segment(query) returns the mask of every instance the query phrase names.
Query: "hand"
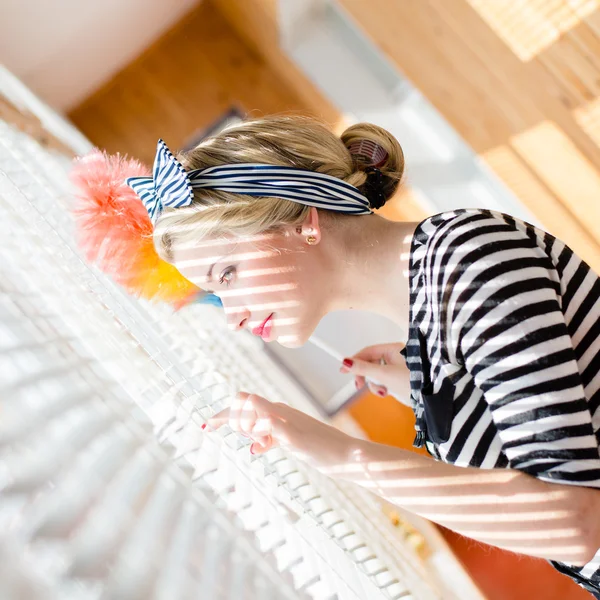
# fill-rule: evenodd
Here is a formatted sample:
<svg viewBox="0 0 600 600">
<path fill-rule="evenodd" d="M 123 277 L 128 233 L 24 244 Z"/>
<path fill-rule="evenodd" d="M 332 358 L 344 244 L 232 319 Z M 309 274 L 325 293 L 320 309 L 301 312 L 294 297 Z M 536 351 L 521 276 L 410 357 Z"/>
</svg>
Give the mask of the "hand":
<svg viewBox="0 0 600 600">
<path fill-rule="evenodd" d="M 363 349 L 350 358 L 344 360 L 344 364 L 339 372 L 354 374 L 356 387 L 360 389 L 367 384 L 371 392 L 382 397 L 386 396 L 390 391 L 403 402 L 406 397 L 406 404 L 410 405 L 410 374 L 404 358 L 399 352 L 406 346 L 401 343 L 390 343 L 370 346 Z"/>
<path fill-rule="evenodd" d="M 320 469 L 326 471 L 328 467 L 334 467 L 346 463 L 352 437 L 314 418 L 283 403 L 273 403 L 257 395 L 239 392 L 230 406 L 207 420 L 207 426 L 212 430 L 228 423 L 231 429 L 251 438 L 254 442 L 250 449 L 253 454 L 262 454 L 274 447 L 280 446 L 289 450 L 299 458 Z"/>
</svg>

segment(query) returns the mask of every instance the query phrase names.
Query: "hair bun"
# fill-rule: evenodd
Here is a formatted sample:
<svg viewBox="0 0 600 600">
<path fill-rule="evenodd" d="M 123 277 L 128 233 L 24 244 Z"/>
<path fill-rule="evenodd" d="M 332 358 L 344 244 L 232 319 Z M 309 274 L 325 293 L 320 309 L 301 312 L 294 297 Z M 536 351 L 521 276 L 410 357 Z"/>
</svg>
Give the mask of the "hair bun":
<svg viewBox="0 0 600 600">
<path fill-rule="evenodd" d="M 341 139 L 348 150 L 357 171 L 364 173 L 361 183 L 356 186 L 370 201 L 372 208 L 381 208 L 395 193 L 402 179 L 404 171 L 404 156 L 401 146 L 395 137 L 382 127 L 369 123 L 359 123 L 351 126 L 342 133 Z M 368 170 L 376 168 L 377 172 Z"/>
</svg>

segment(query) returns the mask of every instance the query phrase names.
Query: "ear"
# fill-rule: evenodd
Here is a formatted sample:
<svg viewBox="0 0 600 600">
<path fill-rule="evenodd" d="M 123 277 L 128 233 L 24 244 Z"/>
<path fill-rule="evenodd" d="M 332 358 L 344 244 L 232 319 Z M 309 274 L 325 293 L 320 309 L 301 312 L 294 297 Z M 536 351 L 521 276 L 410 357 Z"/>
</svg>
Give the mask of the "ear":
<svg viewBox="0 0 600 600">
<path fill-rule="evenodd" d="M 302 223 L 296 226 L 295 230 L 295 234 L 300 237 L 305 241 L 309 236 L 313 236 L 316 240 L 309 245 L 314 245 L 319 243 L 321 238 L 321 231 L 319 221 L 319 216 L 318 211 L 315 207 L 311 207 L 307 216 Z"/>
</svg>

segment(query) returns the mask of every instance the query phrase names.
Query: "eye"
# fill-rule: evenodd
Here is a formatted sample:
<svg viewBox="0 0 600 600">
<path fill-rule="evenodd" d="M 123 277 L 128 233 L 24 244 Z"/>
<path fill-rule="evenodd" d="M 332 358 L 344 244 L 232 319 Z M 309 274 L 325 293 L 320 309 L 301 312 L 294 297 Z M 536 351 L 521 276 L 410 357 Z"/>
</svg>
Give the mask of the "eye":
<svg viewBox="0 0 600 600">
<path fill-rule="evenodd" d="M 228 288 L 233 281 L 236 273 L 236 267 L 230 266 L 225 269 L 221 272 L 219 279 L 219 284 L 226 284 Z"/>
</svg>

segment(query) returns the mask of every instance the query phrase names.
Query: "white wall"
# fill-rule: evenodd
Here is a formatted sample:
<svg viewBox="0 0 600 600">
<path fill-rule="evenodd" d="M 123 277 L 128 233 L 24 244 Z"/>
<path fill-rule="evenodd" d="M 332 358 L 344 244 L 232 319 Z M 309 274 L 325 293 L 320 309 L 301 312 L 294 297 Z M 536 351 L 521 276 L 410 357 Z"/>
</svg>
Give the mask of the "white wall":
<svg viewBox="0 0 600 600">
<path fill-rule="evenodd" d="M 137 56 L 195 5 L 199 0 L 0 0 L 0 62 L 23 81 L 32 90 L 56 109 L 64 112 L 75 106 Z"/>
</svg>

